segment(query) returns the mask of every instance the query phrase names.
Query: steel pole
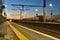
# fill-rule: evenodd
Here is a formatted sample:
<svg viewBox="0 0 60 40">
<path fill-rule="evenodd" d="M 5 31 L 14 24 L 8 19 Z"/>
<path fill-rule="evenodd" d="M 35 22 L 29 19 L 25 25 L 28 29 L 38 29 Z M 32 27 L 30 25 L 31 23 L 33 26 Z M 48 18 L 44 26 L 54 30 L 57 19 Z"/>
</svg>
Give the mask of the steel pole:
<svg viewBox="0 0 60 40">
<path fill-rule="evenodd" d="M 46 0 L 44 0 L 43 12 L 43 20 L 45 24 L 46 21 Z"/>
</svg>

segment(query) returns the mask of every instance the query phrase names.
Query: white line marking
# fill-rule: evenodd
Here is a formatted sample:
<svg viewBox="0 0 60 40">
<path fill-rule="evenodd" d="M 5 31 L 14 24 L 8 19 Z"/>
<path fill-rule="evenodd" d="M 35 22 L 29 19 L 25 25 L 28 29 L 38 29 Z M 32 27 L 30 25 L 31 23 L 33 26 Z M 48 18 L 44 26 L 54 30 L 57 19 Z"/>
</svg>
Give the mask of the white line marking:
<svg viewBox="0 0 60 40">
<path fill-rule="evenodd" d="M 45 34 L 41 32 L 39 32 L 35 30 L 31 29 L 21 25 L 14 23 L 15 24 L 21 27 L 22 28 L 23 28 L 36 33 L 42 35 L 50 38 L 56 40 L 60 40 L 60 39 L 49 35 Z"/>
</svg>

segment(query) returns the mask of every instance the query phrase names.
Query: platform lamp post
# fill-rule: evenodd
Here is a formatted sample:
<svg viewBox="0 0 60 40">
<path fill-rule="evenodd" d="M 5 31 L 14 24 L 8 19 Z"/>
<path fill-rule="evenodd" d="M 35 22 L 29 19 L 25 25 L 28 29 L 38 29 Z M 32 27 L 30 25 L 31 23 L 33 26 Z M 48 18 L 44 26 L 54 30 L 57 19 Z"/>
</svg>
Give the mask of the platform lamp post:
<svg viewBox="0 0 60 40">
<path fill-rule="evenodd" d="M 51 10 L 51 20 L 53 15 L 52 10 L 52 6 L 54 6 L 50 3 L 49 5 L 51 8 L 50 12 Z"/>
<path fill-rule="evenodd" d="M 36 16 L 38 16 L 38 9 L 35 9 L 36 13 Z"/>
</svg>

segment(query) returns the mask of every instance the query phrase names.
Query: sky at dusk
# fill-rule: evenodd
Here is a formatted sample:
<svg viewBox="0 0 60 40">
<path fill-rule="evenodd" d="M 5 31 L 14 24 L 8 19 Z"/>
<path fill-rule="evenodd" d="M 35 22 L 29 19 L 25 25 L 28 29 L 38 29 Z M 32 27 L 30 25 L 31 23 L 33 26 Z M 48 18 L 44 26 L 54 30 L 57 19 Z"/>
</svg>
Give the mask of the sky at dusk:
<svg viewBox="0 0 60 40">
<path fill-rule="evenodd" d="M 17 4 L 30 5 L 36 5 L 43 6 L 43 1 L 45 0 L 4 0 L 4 5 L 8 5 L 7 6 L 5 10 L 7 14 L 19 14 L 20 12 L 20 10 L 11 10 L 14 9 L 19 9 L 16 7 L 14 7 L 10 4 Z M 60 13 L 60 0 L 46 0 L 46 14 L 49 15 L 50 15 L 51 6 L 50 8 L 49 4 L 52 3 L 52 7 L 53 15 L 59 15 Z M 40 14 L 43 14 L 43 7 L 29 7 L 28 6 L 24 7 L 24 9 L 24 13 L 30 14 L 34 14 L 33 15 L 37 13 Z M 36 9 L 38 9 L 38 12 L 36 12 L 35 8 Z M 21 9 L 21 6 L 18 8 Z M 25 9 L 29 9 L 27 10 L 25 10 Z"/>
</svg>

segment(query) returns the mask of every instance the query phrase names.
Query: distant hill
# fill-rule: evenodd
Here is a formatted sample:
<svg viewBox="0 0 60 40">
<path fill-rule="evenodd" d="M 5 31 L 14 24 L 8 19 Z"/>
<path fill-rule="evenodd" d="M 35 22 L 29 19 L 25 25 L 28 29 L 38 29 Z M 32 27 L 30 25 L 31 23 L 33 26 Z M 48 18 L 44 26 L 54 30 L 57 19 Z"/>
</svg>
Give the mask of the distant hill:
<svg viewBox="0 0 60 40">
<path fill-rule="evenodd" d="M 60 15 L 55 15 L 53 16 L 57 19 L 60 19 Z"/>
<path fill-rule="evenodd" d="M 46 20 L 51 20 L 55 21 L 60 20 L 60 15 L 53 15 L 51 18 L 51 14 L 50 16 L 46 16 Z"/>
</svg>

